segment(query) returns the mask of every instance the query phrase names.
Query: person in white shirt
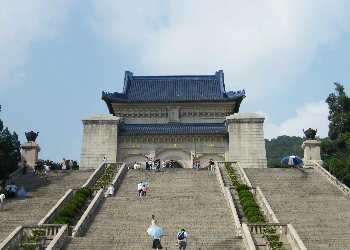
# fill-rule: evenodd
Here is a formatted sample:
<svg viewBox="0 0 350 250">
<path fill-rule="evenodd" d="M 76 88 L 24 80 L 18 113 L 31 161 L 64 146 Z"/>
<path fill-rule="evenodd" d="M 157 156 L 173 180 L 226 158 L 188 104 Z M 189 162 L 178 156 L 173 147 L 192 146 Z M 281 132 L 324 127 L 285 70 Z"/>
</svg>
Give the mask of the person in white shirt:
<svg viewBox="0 0 350 250">
<path fill-rule="evenodd" d="M 134 167 L 135 170 L 138 170 L 140 166 L 136 163 L 138 162 L 135 162 Z"/>
<path fill-rule="evenodd" d="M 107 160 L 104 156 L 103 161 L 104 167 L 107 168 Z"/>
<path fill-rule="evenodd" d="M 3 211 L 3 205 L 5 201 L 7 204 L 6 198 L 4 193 L 1 193 L 0 196 L 0 210 Z"/>
<path fill-rule="evenodd" d="M 16 190 L 17 188 L 14 183 L 15 182 L 12 182 L 11 189 L 11 198 L 15 198 L 16 194 Z"/>
<path fill-rule="evenodd" d="M 162 163 L 163 165 L 163 169 L 166 168 L 166 163 L 165 159 Z"/>
<path fill-rule="evenodd" d="M 113 197 L 114 192 L 114 188 L 112 183 L 108 189 L 108 193 L 109 197 Z"/>
<path fill-rule="evenodd" d="M 143 183 L 141 181 L 138 185 L 138 196 L 141 196 L 142 186 L 141 184 Z"/>
</svg>

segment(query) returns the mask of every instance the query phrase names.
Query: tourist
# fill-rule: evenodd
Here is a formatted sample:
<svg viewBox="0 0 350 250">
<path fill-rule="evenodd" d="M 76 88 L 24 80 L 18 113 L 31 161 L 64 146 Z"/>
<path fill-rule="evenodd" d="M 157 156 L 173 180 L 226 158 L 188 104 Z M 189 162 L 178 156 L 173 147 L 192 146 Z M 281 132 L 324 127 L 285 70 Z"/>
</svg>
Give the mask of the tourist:
<svg viewBox="0 0 350 250">
<path fill-rule="evenodd" d="M 74 170 L 73 169 L 73 165 L 74 166 L 73 160 L 72 159 L 69 163 L 70 171 Z"/>
<path fill-rule="evenodd" d="M 195 168 L 195 164 L 196 160 L 194 155 L 192 155 L 192 166 L 194 170 Z"/>
<path fill-rule="evenodd" d="M 164 159 L 162 163 L 163 165 L 163 169 L 167 168 L 166 167 L 166 161 Z"/>
<path fill-rule="evenodd" d="M 181 249 L 185 250 L 188 242 L 187 239 L 187 232 L 186 234 L 185 229 L 183 229 L 178 233 L 177 237 L 177 240 L 178 250 L 182 250 Z"/>
<path fill-rule="evenodd" d="M 7 203 L 6 197 L 4 193 L 2 192 L 0 195 L 0 208 L 2 212 L 3 210 L 3 205 L 5 201 Z"/>
<path fill-rule="evenodd" d="M 196 161 L 197 171 L 201 170 L 200 169 L 200 161 L 197 157 Z"/>
<path fill-rule="evenodd" d="M 149 161 L 147 156 L 145 160 L 146 163 L 145 170 L 149 170 Z"/>
<path fill-rule="evenodd" d="M 209 164 L 212 172 L 213 171 L 215 170 L 215 164 L 213 159 L 210 159 Z"/>
<path fill-rule="evenodd" d="M 63 158 L 62 165 L 62 173 L 66 173 L 66 162 L 65 158 Z"/>
<path fill-rule="evenodd" d="M 147 188 L 145 185 L 143 185 L 141 190 L 142 190 L 141 196 L 146 196 Z"/>
<path fill-rule="evenodd" d="M 16 187 L 14 182 L 13 181 L 11 187 L 10 185 L 11 189 L 11 198 L 15 198 L 16 197 L 16 193 L 17 187 Z"/>
<path fill-rule="evenodd" d="M 140 164 L 139 166 L 138 164 L 135 160 L 134 169 L 137 170 L 140 168 Z"/>
<path fill-rule="evenodd" d="M 159 238 L 161 237 L 159 236 L 154 236 L 153 244 L 152 248 L 157 249 L 155 250 L 161 249 L 162 249 L 162 248 Z"/>
<path fill-rule="evenodd" d="M 138 185 L 138 196 L 141 196 L 142 188 L 142 183 L 141 181 Z"/>
<path fill-rule="evenodd" d="M 106 170 L 107 166 L 107 160 L 104 156 L 103 160 L 103 164 Z"/>
<path fill-rule="evenodd" d="M 25 175 L 26 175 L 27 165 L 27 161 L 24 161 L 23 163 L 23 167 L 22 172 L 23 170 L 22 174 Z"/>
<path fill-rule="evenodd" d="M 34 171 L 33 175 L 37 174 L 38 172 L 38 162 L 36 162 L 34 167 Z"/>
<path fill-rule="evenodd" d="M 151 220 L 150 228 L 152 226 L 158 226 L 158 225 L 157 221 L 154 215 L 152 215 Z"/>
<path fill-rule="evenodd" d="M 49 166 L 45 164 L 44 163 L 45 176 L 48 177 L 49 175 L 50 166 Z"/>
<path fill-rule="evenodd" d="M 26 194 L 24 189 L 22 185 L 21 186 L 18 192 L 17 193 L 17 197 L 20 198 L 25 198 Z"/>
<path fill-rule="evenodd" d="M 6 197 L 11 198 L 11 185 L 10 181 L 6 187 L 5 185 L 5 190 L 6 192 L 5 191 Z"/>
<path fill-rule="evenodd" d="M 151 170 L 152 168 L 153 163 L 153 159 L 152 157 L 149 163 L 149 169 L 147 170 Z"/>
<path fill-rule="evenodd" d="M 108 192 L 108 196 L 111 197 L 113 197 L 114 191 L 114 189 L 113 184 L 110 184 L 110 186 L 107 191 Z"/>
</svg>

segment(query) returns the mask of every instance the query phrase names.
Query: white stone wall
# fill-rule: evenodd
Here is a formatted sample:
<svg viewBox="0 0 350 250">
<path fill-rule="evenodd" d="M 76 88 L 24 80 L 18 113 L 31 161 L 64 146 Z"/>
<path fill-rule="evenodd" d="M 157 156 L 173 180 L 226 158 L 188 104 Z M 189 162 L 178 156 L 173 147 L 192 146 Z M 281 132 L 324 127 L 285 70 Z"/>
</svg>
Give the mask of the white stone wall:
<svg viewBox="0 0 350 250">
<path fill-rule="evenodd" d="M 229 161 L 239 161 L 242 167 L 259 168 L 266 168 L 267 166 L 265 143 L 264 138 L 263 123 L 265 118 L 257 114 L 251 113 L 238 113 L 226 117 L 226 123 L 228 127 L 229 137 Z"/>
<path fill-rule="evenodd" d="M 116 117 L 110 114 L 100 115 L 93 115 L 86 117 L 82 118 L 83 126 L 83 133 L 81 153 L 80 162 L 80 169 L 86 169 L 97 168 L 103 163 L 102 158 L 106 157 L 108 163 L 116 162 L 117 156 L 118 134 L 118 126 L 122 119 L 123 118 Z"/>
</svg>

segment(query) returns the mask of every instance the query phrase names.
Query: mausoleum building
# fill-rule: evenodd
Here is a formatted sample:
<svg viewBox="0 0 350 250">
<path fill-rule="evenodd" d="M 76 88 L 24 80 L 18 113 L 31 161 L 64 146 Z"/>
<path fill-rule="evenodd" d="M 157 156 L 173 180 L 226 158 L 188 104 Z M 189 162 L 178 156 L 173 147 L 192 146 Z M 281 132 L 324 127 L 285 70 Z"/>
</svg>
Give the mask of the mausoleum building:
<svg viewBox="0 0 350 250">
<path fill-rule="evenodd" d="M 80 164 L 81 169 L 96 168 L 102 164 L 102 160 L 105 156 L 108 162 L 124 162 L 128 165 L 133 166 L 135 161 L 141 165 L 145 164 L 145 158 L 157 158 L 167 161 L 171 160 L 186 168 L 192 167 L 192 155 L 199 159 L 203 165 L 211 159 L 215 161 L 238 161 L 243 167 L 262 168 L 267 168 L 263 127 L 264 117 L 253 113 L 238 113 L 241 103 L 245 96 L 245 91 L 225 91 L 224 74 L 221 70 L 212 75 L 146 76 L 134 76 L 132 72 L 126 71 L 124 81 L 124 88 L 122 93 L 112 93 L 102 92 L 102 99 L 107 105 L 110 114 L 92 115 L 81 119 L 84 124 Z"/>
</svg>

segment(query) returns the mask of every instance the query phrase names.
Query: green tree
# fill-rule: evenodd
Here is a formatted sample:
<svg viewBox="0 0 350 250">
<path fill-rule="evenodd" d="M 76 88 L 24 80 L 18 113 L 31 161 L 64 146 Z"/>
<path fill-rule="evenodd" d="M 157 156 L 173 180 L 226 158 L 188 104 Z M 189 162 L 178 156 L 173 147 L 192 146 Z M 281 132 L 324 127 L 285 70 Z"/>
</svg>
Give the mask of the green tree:
<svg viewBox="0 0 350 250">
<path fill-rule="evenodd" d="M 12 135 L 6 126 L 6 128 L 3 127 L 3 123 L 1 119 L 0 122 L 0 178 L 3 182 L 4 183 L 10 174 L 15 171 L 18 167 L 18 163 L 20 160 L 21 153 L 20 152 L 21 146 L 20 148 L 20 143 L 18 140 L 18 136 L 14 131 Z M 1 110 L 1 105 L 0 107 L 0 112 Z"/>
<path fill-rule="evenodd" d="M 329 107 L 329 114 L 328 119 L 330 122 L 329 127 L 328 140 L 323 140 L 321 146 L 321 152 L 330 155 L 331 159 L 324 161 L 324 167 L 329 170 L 329 172 L 341 181 L 348 186 L 350 186 L 350 98 L 346 95 L 344 87 L 340 84 L 335 82 L 336 88 L 335 87 L 336 93 L 331 93 L 326 100 Z"/>
</svg>

